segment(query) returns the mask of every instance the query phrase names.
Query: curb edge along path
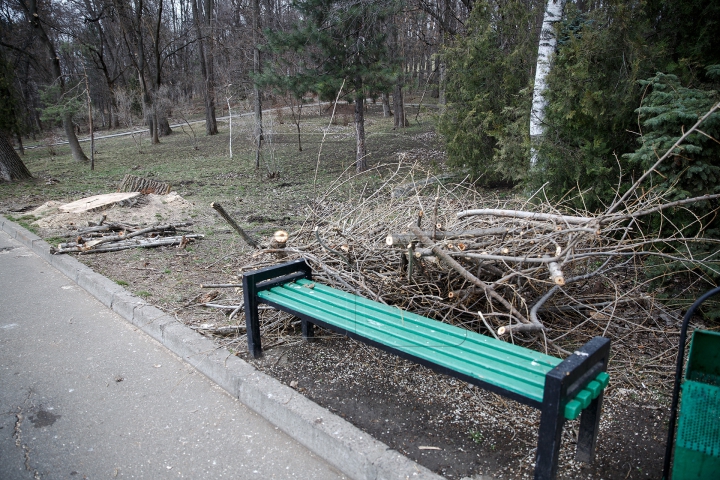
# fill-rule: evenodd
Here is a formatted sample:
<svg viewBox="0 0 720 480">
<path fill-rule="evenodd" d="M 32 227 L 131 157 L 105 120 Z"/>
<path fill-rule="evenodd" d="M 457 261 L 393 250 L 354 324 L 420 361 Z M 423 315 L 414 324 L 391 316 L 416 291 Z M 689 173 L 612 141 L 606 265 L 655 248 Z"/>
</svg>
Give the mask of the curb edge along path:
<svg viewBox="0 0 720 480">
<path fill-rule="evenodd" d="M 213 342 L 141 299 L 127 292 L 124 288 L 67 255 L 50 255 L 50 246 L 38 236 L 0 215 L 0 229 L 28 247 L 44 260 L 87 291 L 106 306 L 155 339 L 233 396 L 316 454 L 354 480 L 405 480 L 410 479 L 439 480 L 443 478 L 406 457 L 271 377 L 257 370 L 225 349 L 217 348 Z"/>
</svg>

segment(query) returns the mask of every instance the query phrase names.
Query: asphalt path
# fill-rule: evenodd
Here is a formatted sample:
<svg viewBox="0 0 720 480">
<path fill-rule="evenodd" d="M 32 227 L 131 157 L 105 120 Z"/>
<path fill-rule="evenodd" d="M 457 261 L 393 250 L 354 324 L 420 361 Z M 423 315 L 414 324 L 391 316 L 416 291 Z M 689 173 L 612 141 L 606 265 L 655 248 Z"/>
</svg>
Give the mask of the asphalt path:
<svg viewBox="0 0 720 480">
<path fill-rule="evenodd" d="M 224 478 L 337 479 L 346 477 L 235 399 L 160 344 L 118 316 L 23 245 L 0 230 L 0 480 L 30 479 L 163 478 L 220 479 Z"/>
</svg>

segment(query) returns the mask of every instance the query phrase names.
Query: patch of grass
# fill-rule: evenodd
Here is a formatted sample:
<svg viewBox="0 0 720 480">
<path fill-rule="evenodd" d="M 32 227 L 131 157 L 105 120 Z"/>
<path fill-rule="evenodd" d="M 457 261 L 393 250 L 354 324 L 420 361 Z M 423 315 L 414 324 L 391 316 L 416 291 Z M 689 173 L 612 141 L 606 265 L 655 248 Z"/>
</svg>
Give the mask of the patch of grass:
<svg viewBox="0 0 720 480">
<path fill-rule="evenodd" d="M 30 215 L 23 215 L 19 216 L 5 215 L 7 219 L 14 222 L 33 233 L 38 235 L 38 229 L 30 223 L 37 220 L 37 217 Z"/>
<path fill-rule="evenodd" d="M 60 243 L 64 243 L 66 240 L 66 238 L 57 236 L 54 236 L 50 237 L 44 238 L 45 241 L 52 246 L 57 247 Z"/>
<path fill-rule="evenodd" d="M 121 286 L 127 286 L 130 284 L 126 281 L 122 280 L 115 280 L 115 284 L 116 283 Z"/>
<path fill-rule="evenodd" d="M 470 437 L 476 444 L 480 444 L 483 442 L 484 438 L 482 432 L 476 430 L 472 430 L 468 432 Z"/>
<path fill-rule="evenodd" d="M 142 298 L 148 298 L 153 295 L 149 292 L 144 290 L 139 290 L 141 291 L 136 291 L 135 294 L 136 295 Z"/>
<path fill-rule="evenodd" d="M 127 173 L 170 183 L 182 196 L 195 196 L 192 200 L 196 205 L 206 207 L 211 201 L 218 201 L 228 208 L 236 203 L 236 195 L 242 195 L 238 221 L 252 212 L 262 213 L 272 210 L 292 213 L 289 217 L 297 219 L 296 206 L 305 203 L 325 191 L 327 185 L 342 176 L 354 176 L 354 126 L 333 125 L 324 136 L 329 120 L 329 113 L 317 114 L 316 108 L 304 115 L 301 127 L 304 151 L 298 152 L 294 127 L 291 123 L 267 125 L 268 139 L 262 154 L 260 168 L 256 170 L 252 140 L 252 117 L 233 118 L 233 159 L 229 157 L 227 124 L 220 124 L 220 134 L 209 137 L 197 137 L 197 151 L 191 139 L 179 132 L 161 138 L 161 144 L 153 145 L 144 137 L 141 154 L 130 136 L 96 139 L 96 169 L 90 172 L 89 165 L 74 161 L 68 146 L 56 146 L 57 155 L 51 155 L 43 148 L 27 150 L 23 160 L 37 180 L 12 184 L 0 191 L 0 205 L 25 197 L 28 205 L 50 200 L 71 201 L 85 195 L 112 192 Z M 392 131 L 392 118 L 383 118 L 381 105 L 369 105 L 366 128 L 369 168 L 397 162 L 399 152 L 430 146 L 414 138 L 417 134 L 431 132 L 435 125 L 430 115 L 422 115 L 420 124 L 414 122 L 414 112 L 408 112 L 413 125 L 401 131 Z M 337 189 L 331 197 L 345 198 L 354 191 L 361 191 L 367 182 L 367 192 L 381 182 L 375 171 L 350 181 L 345 187 Z M 59 182 L 49 185 L 41 180 L 50 176 Z M 269 178 L 268 172 L 280 172 L 278 177 Z"/>
</svg>

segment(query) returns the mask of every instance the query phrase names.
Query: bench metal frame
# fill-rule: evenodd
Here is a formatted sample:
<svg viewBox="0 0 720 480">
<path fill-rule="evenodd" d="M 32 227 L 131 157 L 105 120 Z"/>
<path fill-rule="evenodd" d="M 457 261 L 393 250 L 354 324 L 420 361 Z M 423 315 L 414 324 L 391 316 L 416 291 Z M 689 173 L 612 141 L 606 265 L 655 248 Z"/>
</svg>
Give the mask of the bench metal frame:
<svg viewBox="0 0 720 480">
<path fill-rule="evenodd" d="M 461 380 L 541 410 L 541 417 L 536 455 L 535 480 L 552 480 L 556 477 L 563 426 L 566 420 L 563 408 L 600 373 L 606 371 L 610 353 L 610 340 L 603 337 L 595 337 L 546 374 L 543 401 L 539 402 L 498 386 L 435 364 L 405 351 L 401 351 L 387 345 L 370 340 L 355 332 L 329 324 L 306 314 L 258 297 L 258 292 L 301 279 L 312 280 L 312 270 L 304 259 L 294 261 L 243 274 L 243 287 L 249 352 L 252 357 L 259 358 L 262 354 L 258 305 L 263 303 L 300 318 L 303 338 L 310 340 L 314 338 L 314 324 L 363 342 Z M 602 391 L 581 413 L 576 455 L 577 460 L 589 463 L 593 462 L 603 396 Z"/>
</svg>

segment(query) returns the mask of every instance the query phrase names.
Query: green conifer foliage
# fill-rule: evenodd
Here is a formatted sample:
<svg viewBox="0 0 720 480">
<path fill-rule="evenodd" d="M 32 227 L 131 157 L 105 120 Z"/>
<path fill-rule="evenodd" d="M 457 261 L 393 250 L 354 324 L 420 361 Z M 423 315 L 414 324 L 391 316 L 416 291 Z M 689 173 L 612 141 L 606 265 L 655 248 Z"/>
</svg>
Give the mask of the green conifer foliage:
<svg viewBox="0 0 720 480">
<path fill-rule="evenodd" d="M 273 55 L 273 60 L 259 80 L 263 85 L 271 85 L 282 91 L 292 93 L 298 98 L 308 92 L 318 93 L 323 100 L 334 100 L 344 81 L 343 94 L 351 94 L 354 100 L 363 99 L 369 94 L 387 90 L 392 83 L 393 73 L 389 66 L 387 47 L 385 39 L 385 21 L 395 11 L 396 3 L 378 0 L 353 1 L 349 0 L 294 0 L 290 3 L 300 16 L 298 22 L 290 32 L 266 31 L 268 48 Z"/>
<path fill-rule="evenodd" d="M 629 180 L 629 171 L 615 158 L 636 148 L 637 116 L 634 112 L 641 98 L 642 88 L 638 81 L 654 73 L 653 63 L 662 48 L 651 47 L 645 39 L 649 29 L 643 2 L 612 1 L 586 14 L 581 13 L 570 3 L 566 9 L 566 18 L 559 33 L 559 47 L 548 80 L 548 106 L 546 110 L 546 134 L 540 147 L 540 159 L 537 170 L 530 177 L 532 187 L 546 184 L 546 191 L 559 198 L 578 188 L 584 193 L 577 201 L 592 209 L 597 208 L 614 197 L 620 176 L 624 175 Z"/>
<path fill-rule="evenodd" d="M 639 142 L 641 146 L 634 152 L 623 156 L 635 171 L 645 171 L 652 167 L 659 157 L 672 147 L 686 129 L 692 126 L 720 100 L 718 91 L 693 89 L 682 86 L 677 76 L 659 73 L 650 79 L 639 82 L 648 92 L 637 111 L 642 132 Z M 669 200 L 677 200 L 711 194 L 720 193 L 720 137 L 720 112 L 715 112 L 707 118 L 697 131 L 688 136 L 682 144 L 676 148 L 673 155 L 656 168 L 651 187 L 665 193 Z M 674 221 L 681 225 L 692 225 L 697 215 L 702 217 L 717 206 L 717 201 L 694 205 L 692 215 L 684 208 L 670 213 Z M 710 76 L 718 71 L 718 66 L 712 66 L 706 70 Z M 712 233 L 718 236 L 720 230 Z M 717 228 L 720 222 L 715 222 Z"/>
<path fill-rule="evenodd" d="M 466 168 L 486 182 L 518 182 L 526 177 L 529 154 L 529 134 L 527 130 L 532 98 L 531 81 L 537 53 L 538 20 L 542 18 L 544 1 L 528 2 L 509 0 L 504 2 L 481 1 L 475 4 L 467 26 L 469 34 L 457 38 L 443 53 L 446 62 L 448 75 L 446 90 L 447 106 L 439 121 L 439 130 L 446 140 L 449 166 Z"/>
</svg>

